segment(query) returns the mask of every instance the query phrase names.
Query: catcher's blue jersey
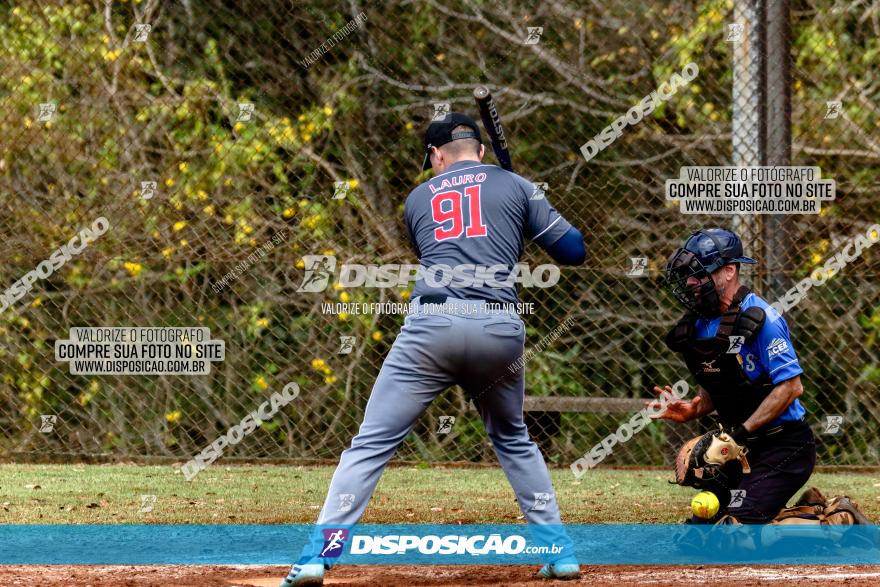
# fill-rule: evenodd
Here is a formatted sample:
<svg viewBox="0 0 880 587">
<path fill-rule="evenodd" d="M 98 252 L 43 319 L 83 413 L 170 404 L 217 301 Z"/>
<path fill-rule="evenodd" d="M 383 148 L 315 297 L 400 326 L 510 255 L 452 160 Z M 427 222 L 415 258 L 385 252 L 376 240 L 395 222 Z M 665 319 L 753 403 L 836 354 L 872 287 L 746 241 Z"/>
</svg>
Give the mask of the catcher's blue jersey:
<svg viewBox="0 0 880 587">
<path fill-rule="evenodd" d="M 461 274 L 473 276 L 476 270 L 469 266 L 493 267 L 494 282 L 514 281 L 510 274 L 523 252 L 525 238 L 529 238 L 545 249 L 565 235 L 571 226 L 548 202 L 542 190 L 521 176 L 493 165 L 482 164 L 476 161 L 460 161 L 451 165 L 448 170 L 416 187 L 407 197 L 404 214 L 410 240 L 422 266 L 426 268 L 445 265 L 453 268 L 464 265 Z M 505 287 L 493 286 L 454 280 L 447 286 L 436 286 L 442 279 L 418 279 L 412 297 L 433 294 L 444 294 L 453 298 L 490 300 L 514 304 L 517 299 L 515 284 Z"/>
<path fill-rule="evenodd" d="M 754 338 L 743 345 L 739 353 L 743 371 L 751 381 L 766 373 L 774 384 L 778 384 L 803 373 L 798 361 L 785 319 L 763 299 L 753 293 L 749 293 L 742 302 L 740 309 L 744 310 L 752 306 L 758 306 L 766 312 L 767 317 L 761 329 Z M 786 421 L 802 420 L 806 412 L 800 401 L 796 398 L 779 417 L 768 425 L 773 425 Z M 696 335 L 700 338 L 714 337 L 720 323 L 720 317 L 712 320 L 698 319 L 696 323 Z"/>
</svg>

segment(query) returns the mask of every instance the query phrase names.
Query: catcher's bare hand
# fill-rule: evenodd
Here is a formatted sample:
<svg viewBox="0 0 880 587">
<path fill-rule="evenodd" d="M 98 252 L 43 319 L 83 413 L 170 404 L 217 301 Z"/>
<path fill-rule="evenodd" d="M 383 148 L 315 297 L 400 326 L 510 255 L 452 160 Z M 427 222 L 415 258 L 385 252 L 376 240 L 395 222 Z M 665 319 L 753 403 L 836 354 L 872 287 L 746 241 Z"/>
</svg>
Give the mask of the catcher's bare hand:
<svg viewBox="0 0 880 587">
<path fill-rule="evenodd" d="M 691 400 L 672 399 L 665 403 L 665 408 L 662 412 L 654 414 L 649 414 L 650 419 L 665 419 L 681 423 L 689 421 L 696 418 L 699 413 L 699 407 L 701 400 L 700 396 L 697 396 Z M 675 394 L 672 387 L 667 385 L 664 390 L 656 385 L 653 390 L 659 396 L 665 396 L 668 398 L 674 398 Z M 650 401 L 645 404 L 653 409 L 659 409 L 663 407 L 663 402 L 659 400 Z"/>
</svg>

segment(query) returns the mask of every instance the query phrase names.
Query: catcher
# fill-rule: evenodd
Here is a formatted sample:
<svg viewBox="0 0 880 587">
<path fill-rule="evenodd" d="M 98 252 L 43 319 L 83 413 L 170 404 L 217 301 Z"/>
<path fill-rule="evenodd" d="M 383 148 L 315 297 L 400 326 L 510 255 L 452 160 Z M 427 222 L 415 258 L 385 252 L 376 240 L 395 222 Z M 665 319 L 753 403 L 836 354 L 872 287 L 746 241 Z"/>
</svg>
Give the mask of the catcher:
<svg viewBox="0 0 880 587">
<path fill-rule="evenodd" d="M 688 311 L 666 337 L 667 347 L 681 355 L 700 385 L 699 394 L 690 401 L 678 400 L 668 403 L 664 411 L 650 416 L 684 423 L 716 412 L 721 428 L 688 441 L 678 454 L 675 465 L 676 483 L 715 493 L 720 509 L 710 520 L 693 516 L 688 523 L 758 524 L 762 523 L 850 525 L 871 523 L 847 496 L 827 498 L 816 488 L 807 489 L 791 509 L 784 506 L 809 478 L 817 461 L 814 435 L 804 420 L 805 410 L 798 399 L 802 395 L 801 370 L 784 318 L 764 300 L 739 283 L 740 263 L 755 264 L 754 260 L 744 256 L 740 238 L 729 230 L 714 228 L 695 232 L 671 257 L 666 268 L 667 286 Z M 864 533 L 857 536 L 872 544 L 874 539 Z"/>
<path fill-rule="evenodd" d="M 740 283 L 740 264 L 753 264 L 757 261 L 743 255 L 742 241 L 735 233 L 717 227 L 695 232 L 671 256 L 666 269 L 666 286 L 688 311 L 668 334 L 665 342 L 672 351 L 680 353 L 701 388 L 692 400 L 679 400 L 666 404 L 666 410 L 651 417 L 681 422 L 702 418 L 715 410 L 723 431 L 711 432 L 684 445 L 676 464 L 676 482 L 715 493 L 720 505 L 717 515 L 708 520 L 694 516 L 689 523 L 711 523 L 723 518 L 748 525 L 771 522 L 809 478 L 816 463 L 815 438 L 804 418 L 805 410 L 798 398 L 803 394 L 800 367 L 785 319 L 765 301 Z"/>
</svg>

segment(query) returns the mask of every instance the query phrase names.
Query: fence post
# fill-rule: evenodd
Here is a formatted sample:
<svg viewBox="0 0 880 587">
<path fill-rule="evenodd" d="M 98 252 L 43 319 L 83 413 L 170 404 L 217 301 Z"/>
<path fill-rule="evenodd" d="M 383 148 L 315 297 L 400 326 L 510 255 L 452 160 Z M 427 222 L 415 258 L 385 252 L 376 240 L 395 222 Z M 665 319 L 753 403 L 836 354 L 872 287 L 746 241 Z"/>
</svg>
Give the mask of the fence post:
<svg viewBox="0 0 880 587">
<path fill-rule="evenodd" d="M 763 166 L 791 166 L 791 29 L 789 0 L 763 0 L 763 26 L 765 54 L 763 59 L 764 111 L 764 141 L 765 148 Z M 792 272 L 792 258 L 791 241 L 794 231 L 793 217 L 789 215 L 767 215 L 763 221 L 764 262 L 766 269 L 765 296 L 770 296 L 772 302 L 788 289 Z"/>
<path fill-rule="evenodd" d="M 733 166 L 741 167 L 759 166 L 764 158 L 762 134 L 763 105 L 762 62 L 763 27 L 761 20 L 760 0 L 744 0 L 734 3 L 734 25 L 742 27 L 738 38 L 730 36 L 733 74 L 732 104 L 733 111 L 731 125 Z M 757 255 L 761 240 L 761 215 L 735 215 L 731 221 L 731 228 L 741 237 L 747 254 Z M 756 275 L 753 279 L 753 285 L 758 292 L 764 291 L 761 282 Z M 757 267 L 758 275 L 763 274 L 764 267 Z M 729 30 L 727 35 L 732 35 L 735 31 Z"/>
</svg>

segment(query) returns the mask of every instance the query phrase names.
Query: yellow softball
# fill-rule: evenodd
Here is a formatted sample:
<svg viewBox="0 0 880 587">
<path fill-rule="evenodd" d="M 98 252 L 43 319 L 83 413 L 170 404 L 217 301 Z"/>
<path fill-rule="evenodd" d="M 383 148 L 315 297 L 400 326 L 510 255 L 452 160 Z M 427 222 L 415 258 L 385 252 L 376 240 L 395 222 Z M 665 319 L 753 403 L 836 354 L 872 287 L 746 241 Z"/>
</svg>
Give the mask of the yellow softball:
<svg viewBox="0 0 880 587">
<path fill-rule="evenodd" d="M 720 506 L 718 499 L 713 492 L 703 491 L 694 496 L 691 503 L 692 510 L 695 516 L 704 519 L 709 519 L 716 515 Z"/>
</svg>

